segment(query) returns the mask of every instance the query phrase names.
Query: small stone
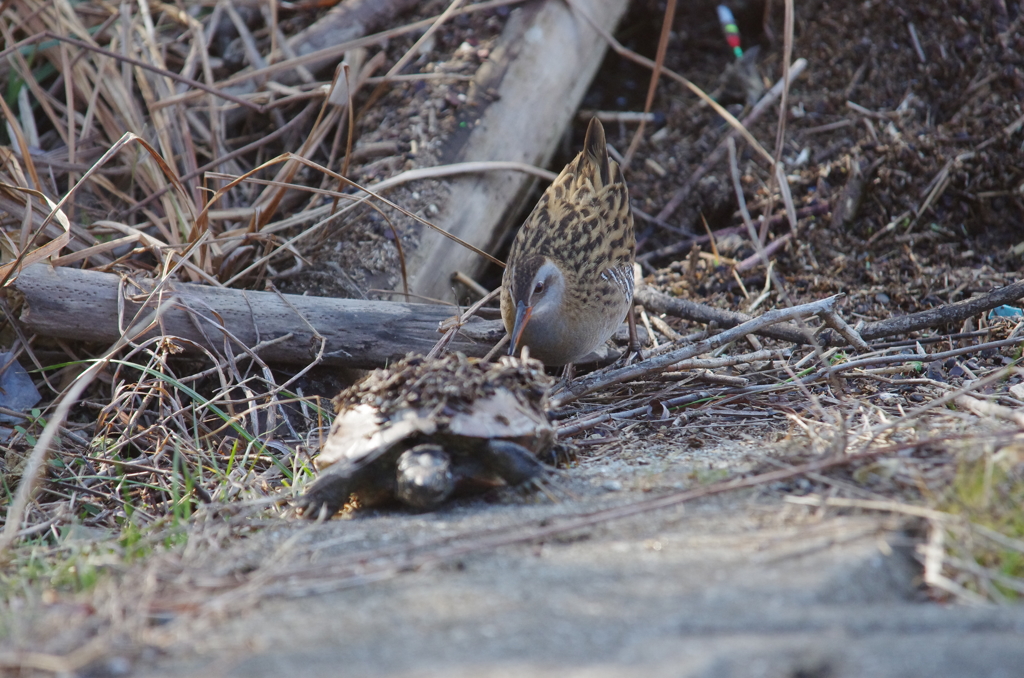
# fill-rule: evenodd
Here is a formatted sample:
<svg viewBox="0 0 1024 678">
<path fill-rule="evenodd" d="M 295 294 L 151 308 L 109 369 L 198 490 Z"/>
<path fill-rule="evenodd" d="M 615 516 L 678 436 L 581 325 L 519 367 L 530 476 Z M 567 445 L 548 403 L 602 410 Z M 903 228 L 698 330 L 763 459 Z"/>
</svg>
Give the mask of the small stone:
<svg viewBox="0 0 1024 678">
<path fill-rule="evenodd" d="M 601 484 L 602 489 L 608 492 L 616 492 L 621 491 L 623 487 L 622 483 L 616 480 L 608 480 Z"/>
</svg>

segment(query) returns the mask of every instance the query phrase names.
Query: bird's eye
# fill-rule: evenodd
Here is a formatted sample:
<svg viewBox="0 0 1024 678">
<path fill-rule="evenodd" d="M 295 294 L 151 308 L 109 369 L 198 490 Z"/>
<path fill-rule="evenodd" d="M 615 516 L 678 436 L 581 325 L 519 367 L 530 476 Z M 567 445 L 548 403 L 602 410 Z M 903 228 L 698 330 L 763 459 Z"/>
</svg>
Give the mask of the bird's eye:
<svg viewBox="0 0 1024 678">
<path fill-rule="evenodd" d="M 545 291 L 545 283 L 542 279 L 542 281 L 538 281 L 535 285 L 533 292 L 534 295 L 541 294 Z"/>
</svg>

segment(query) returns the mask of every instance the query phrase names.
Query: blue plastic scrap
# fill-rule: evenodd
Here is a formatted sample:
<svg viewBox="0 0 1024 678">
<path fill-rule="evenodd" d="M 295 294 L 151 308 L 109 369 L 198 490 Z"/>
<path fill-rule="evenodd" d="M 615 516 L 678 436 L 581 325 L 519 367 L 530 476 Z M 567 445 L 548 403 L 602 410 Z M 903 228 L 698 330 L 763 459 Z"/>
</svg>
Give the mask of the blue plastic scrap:
<svg viewBox="0 0 1024 678">
<path fill-rule="evenodd" d="M 0 407 L 19 412 L 26 412 L 40 401 L 41 396 L 27 372 L 18 362 L 14 360 L 0 376 Z M 20 423 L 25 419 L 14 415 L 0 414 L 0 423 L 15 424 Z M 11 360 L 11 353 L 0 353 L 0 369 Z"/>
<path fill-rule="evenodd" d="M 1024 318 L 1024 309 L 1007 305 L 1002 305 L 991 310 L 988 315 L 989 319 L 1000 317 L 1007 318 Z"/>
</svg>

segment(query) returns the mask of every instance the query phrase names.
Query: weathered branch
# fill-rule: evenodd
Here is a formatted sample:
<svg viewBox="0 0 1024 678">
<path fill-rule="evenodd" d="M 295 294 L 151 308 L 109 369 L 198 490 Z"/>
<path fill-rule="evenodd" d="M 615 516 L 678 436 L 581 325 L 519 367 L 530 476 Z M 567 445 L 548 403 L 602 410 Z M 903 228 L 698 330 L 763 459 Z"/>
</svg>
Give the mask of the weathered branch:
<svg viewBox="0 0 1024 678">
<path fill-rule="evenodd" d="M 313 360 L 319 347 L 313 328 L 326 340 L 323 364 L 366 368 L 383 365 L 410 352 L 426 353 L 439 340 L 438 324 L 456 314 L 453 307 L 274 294 L 180 283 L 165 283 L 162 299 L 176 298 L 175 306 L 164 313 L 157 328 L 137 337 L 137 341 L 162 334 L 179 337 L 221 355 L 225 349 L 225 340 L 238 342 L 248 347 L 260 346 L 258 353 L 266 362 L 307 364 Z M 34 334 L 59 338 L 110 343 L 121 337 L 123 326 L 136 316 L 156 282 L 125 280 L 118 275 L 38 264 L 26 268 L 12 284 L 26 298 L 20 321 Z M 500 321 L 469 320 L 449 348 L 482 357 L 505 333 Z M 123 303 L 123 314 L 119 323 L 119 303 Z M 148 305 L 156 307 L 160 301 L 153 299 Z M 285 342 L 273 340 L 291 335 Z"/>
<path fill-rule="evenodd" d="M 1005 304 L 1009 304 L 1024 298 L 1024 280 L 1020 280 L 982 296 L 916 313 L 867 324 L 859 332 L 864 339 L 868 340 L 913 332 L 918 330 L 938 327 L 944 325 L 960 323 L 973 316 Z M 843 341 L 830 335 L 822 338 L 834 345 L 840 345 Z"/>
<path fill-rule="evenodd" d="M 1024 279 L 978 297 L 913 314 L 867 324 L 857 332 L 863 340 L 870 340 L 904 334 L 924 329 L 959 323 L 975 315 L 1024 298 Z M 635 299 L 650 311 L 667 314 L 700 323 L 715 323 L 720 327 L 731 328 L 748 321 L 752 318 L 746 314 L 722 310 L 687 300 L 675 298 L 642 285 L 635 293 Z M 797 344 L 808 344 L 807 335 L 795 326 L 783 324 L 758 329 L 756 334 Z M 822 346 L 842 346 L 848 343 L 841 333 L 834 330 L 826 330 L 817 337 Z"/>
<path fill-rule="evenodd" d="M 635 379 L 664 369 L 682 361 L 708 352 L 725 345 L 742 337 L 759 331 L 766 327 L 797 318 L 831 312 L 842 295 L 835 295 L 825 299 L 789 308 L 769 311 L 740 325 L 704 340 L 637 363 L 608 372 L 598 372 L 580 379 L 570 385 L 552 400 L 552 408 L 559 408 L 587 394 L 611 385 Z"/>
<path fill-rule="evenodd" d="M 751 320 L 751 316 L 742 313 L 718 309 L 691 301 L 670 296 L 643 284 L 635 291 L 635 301 L 641 304 L 650 312 L 663 313 L 684 319 L 706 324 L 714 323 L 723 328 L 731 328 Z M 761 327 L 756 334 L 792 343 L 807 344 L 807 335 L 796 326 L 784 324 Z"/>
</svg>

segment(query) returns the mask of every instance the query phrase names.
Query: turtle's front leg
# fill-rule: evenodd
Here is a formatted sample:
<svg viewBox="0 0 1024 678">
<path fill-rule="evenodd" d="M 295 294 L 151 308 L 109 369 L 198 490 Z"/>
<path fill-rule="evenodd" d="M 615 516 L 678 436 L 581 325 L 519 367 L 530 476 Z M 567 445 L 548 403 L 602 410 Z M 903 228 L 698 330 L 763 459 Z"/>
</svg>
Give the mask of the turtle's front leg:
<svg viewBox="0 0 1024 678">
<path fill-rule="evenodd" d="M 500 439 L 492 439 L 487 441 L 481 454 L 487 457 L 484 464 L 510 485 L 515 486 L 546 475 L 551 469 L 538 460 L 530 450 L 516 443 Z"/>
<path fill-rule="evenodd" d="M 365 496 L 369 497 L 390 496 L 394 489 L 394 477 L 390 474 L 382 474 L 375 464 L 362 464 L 340 463 L 329 467 L 310 485 L 303 495 L 295 499 L 295 504 L 306 518 L 314 520 L 319 518 L 322 511 L 326 511 L 325 519 L 329 519 L 347 503 L 353 493 L 358 493 L 361 499 Z"/>
<path fill-rule="evenodd" d="M 347 475 L 326 473 L 318 478 L 306 489 L 305 493 L 295 500 L 295 505 L 306 519 L 317 520 L 323 512 L 325 519 L 329 519 L 342 508 L 349 498 L 352 492 L 352 478 Z"/>
</svg>

